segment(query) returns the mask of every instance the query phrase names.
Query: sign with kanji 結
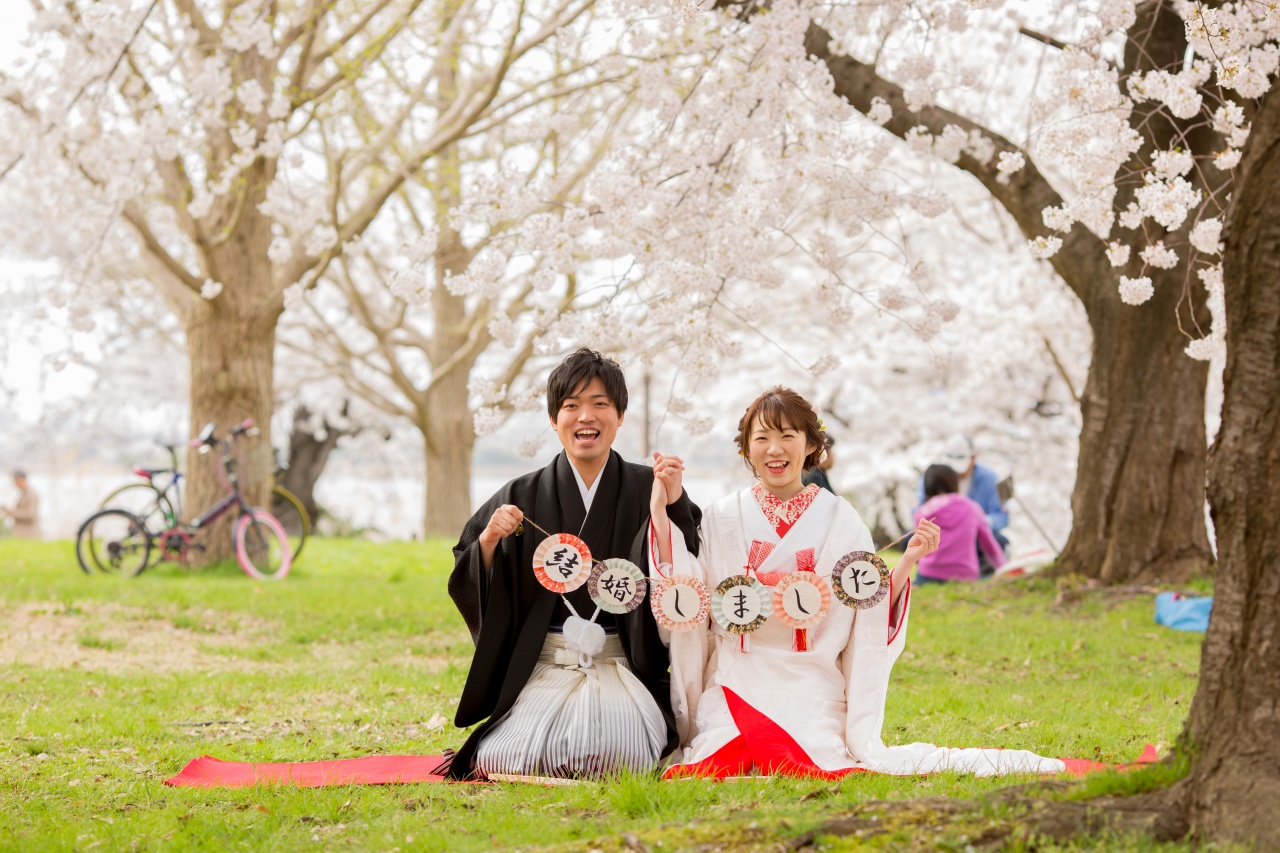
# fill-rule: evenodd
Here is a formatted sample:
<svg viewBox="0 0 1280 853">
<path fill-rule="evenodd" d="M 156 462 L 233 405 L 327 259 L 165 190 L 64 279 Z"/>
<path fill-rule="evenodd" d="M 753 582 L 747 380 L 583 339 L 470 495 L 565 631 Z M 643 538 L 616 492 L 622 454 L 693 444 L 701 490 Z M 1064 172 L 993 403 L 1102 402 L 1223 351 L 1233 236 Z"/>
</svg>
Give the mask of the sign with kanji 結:
<svg viewBox="0 0 1280 853">
<path fill-rule="evenodd" d="M 535 575 L 542 585 L 553 592 L 561 594 L 575 590 L 586 582 L 591 573 L 593 565 L 590 549 L 580 538 L 566 533 L 560 533 L 549 537 L 540 543 L 534 554 L 533 567 Z"/>
</svg>

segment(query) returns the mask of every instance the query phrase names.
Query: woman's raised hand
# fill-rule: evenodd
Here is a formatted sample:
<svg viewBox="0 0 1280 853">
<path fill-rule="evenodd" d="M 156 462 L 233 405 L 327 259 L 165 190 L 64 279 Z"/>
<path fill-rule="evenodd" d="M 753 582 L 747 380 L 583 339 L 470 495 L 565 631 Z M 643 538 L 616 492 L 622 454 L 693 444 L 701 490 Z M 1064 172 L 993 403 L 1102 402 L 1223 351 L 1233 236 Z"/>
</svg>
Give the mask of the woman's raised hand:
<svg viewBox="0 0 1280 853">
<path fill-rule="evenodd" d="M 664 506 L 675 503 L 683 494 L 682 477 L 684 468 L 682 460 L 676 456 L 665 456 L 655 451 L 653 455 L 654 459 L 654 492 L 651 498 L 651 503 L 657 503 L 659 483 L 661 484 L 665 497 L 660 503 Z"/>
<path fill-rule="evenodd" d="M 941 536 L 941 531 L 939 526 L 929 519 L 921 519 L 903 555 L 903 560 L 913 563 L 933 552 L 939 547 Z"/>
</svg>

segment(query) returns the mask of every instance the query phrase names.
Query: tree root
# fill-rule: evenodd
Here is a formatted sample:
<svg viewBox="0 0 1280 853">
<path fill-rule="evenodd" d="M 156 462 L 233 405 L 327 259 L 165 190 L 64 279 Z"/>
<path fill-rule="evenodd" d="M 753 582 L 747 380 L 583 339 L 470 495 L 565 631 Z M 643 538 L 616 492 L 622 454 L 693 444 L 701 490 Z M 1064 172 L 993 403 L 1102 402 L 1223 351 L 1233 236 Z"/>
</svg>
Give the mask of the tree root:
<svg viewBox="0 0 1280 853">
<path fill-rule="evenodd" d="M 937 797 L 897 801 L 878 801 L 861 805 L 853 814 L 829 820 L 816 829 L 790 840 L 786 850 L 812 851 L 823 837 L 855 837 L 866 840 L 905 832 L 911 840 L 909 849 L 934 850 L 941 836 L 960 837 L 967 847 L 977 850 L 1034 847 L 1036 841 L 1064 841 L 1106 832 L 1144 835 L 1161 842 L 1183 838 L 1190 829 L 1177 800 L 1168 789 L 1130 796 L 1107 796 L 1087 801 L 1047 799 L 1043 796 L 1048 790 L 1071 787 L 1071 783 L 1047 782 L 1012 787 L 980 801 Z"/>
</svg>

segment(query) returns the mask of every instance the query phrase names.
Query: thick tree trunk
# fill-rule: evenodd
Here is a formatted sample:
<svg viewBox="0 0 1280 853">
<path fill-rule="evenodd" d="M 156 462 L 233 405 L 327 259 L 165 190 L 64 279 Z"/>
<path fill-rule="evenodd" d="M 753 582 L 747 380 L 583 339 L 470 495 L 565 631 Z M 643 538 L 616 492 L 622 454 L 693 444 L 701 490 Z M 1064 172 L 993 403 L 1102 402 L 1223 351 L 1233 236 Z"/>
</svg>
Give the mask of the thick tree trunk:
<svg viewBox="0 0 1280 853">
<path fill-rule="evenodd" d="M 1182 786 L 1190 828 L 1202 837 L 1255 845 L 1257 849 L 1280 850 L 1280 826 L 1273 809 L 1280 800 L 1280 482 L 1280 193 L 1280 97 L 1273 89 L 1255 119 L 1228 211 L 1224 268 L 1227 321 L 1227 353 L 1222 424 L 1209 460 L 1209 493 L 1217 539 L 1220 566 L 1211 621 L 1202 652 L 1201 677 L 1183 742 L 1195 762 Z"/>
<path fill-rule="evenodd" d="M 276 311 L 268 316 L 243 316 L 230 310 L 230 304 L 219 304 L 220 297 L 211 302 L 201 318 L 188 326 L 186 333 L 190 367 L 191 434 L 196 435 L 209 421 L 217 424 L 217 435 L 225 437 L 229 429 L 249 417 L 254 419 L 262 434 L 243 438 L 237 443 L 243 462 L 240 472 L 240 484 L 251 505 L 269 507 L 271 478 L 274 470 L 269 431 L 273 407 L 273 366 Z M 190 518 L 196 516 L 227 494 L 220 475 L 219 455 L 216 451 L 203 454 L 190 453 L 184 509 Z M 231 511 L 203 535 L 203 560 L 224 559 L 232 555 L 230 532 Z"/>
<path fill-rule="evenodd" d="M 1203 411 L 1208 367 L 1184 354 L 1187 338 L 1177 327 L 1174 318 L 1184 272 L 1180 269 L 1155 280 L 1156 295 L 1140 308 L 1123 305 L 1114 291 L 1101 293 L 1088 309 L 1093 336 L 1092 356 L 1081 403 L 1082 420 L 1077 475 L 1072 497 L 1073 527 L 1060 561 L 1061 570 L 1112 584 L 1159 580 L 1176 583 L 1210 570 L 1213 562 L 1204 518 L 1206 437 Z"/>
<path fill-rule="evenodd" d="M 433 385 L 428 394 L 429 423 L 419 425 L 424 437 L 426 464 L 426 499 L 424 525 L 426 536 L 456 539 L 471 514 L 471 469 L 475 435 L 472 416 L 467 404 L 468 395 L 467 386 L 469 371 L 455 370 Z"/>
<path fill-rule="evenodd" d="M 469 379 L 479 352 L 470 348 L 469 325 L 465 297 L 451 293 L 443 283 L 450 276 L 465 272 L 475 254 L 466 248 L 458 231 L 448 225 L 453 211 L 462 198 L 461 159 L 456 143 L 444 147 L 436 158 L 437 173 L 434 191 L 435 220 L 439 229 L 434 263 L 437 286 L 432 289 L 432 305 L 435 327 L 427 352 L 434 372 L 417 425 L 424 436 L 426 456 L 426 489 L 424 535 L 455 540 L 471 514 L 470 481 L 473 448 L 476 438 L 472 413 L 469 408 Z M 456 65 L 443 68 L 438 78 L 441 97 L 454 97 L 457 88 Z"/>
</svg>

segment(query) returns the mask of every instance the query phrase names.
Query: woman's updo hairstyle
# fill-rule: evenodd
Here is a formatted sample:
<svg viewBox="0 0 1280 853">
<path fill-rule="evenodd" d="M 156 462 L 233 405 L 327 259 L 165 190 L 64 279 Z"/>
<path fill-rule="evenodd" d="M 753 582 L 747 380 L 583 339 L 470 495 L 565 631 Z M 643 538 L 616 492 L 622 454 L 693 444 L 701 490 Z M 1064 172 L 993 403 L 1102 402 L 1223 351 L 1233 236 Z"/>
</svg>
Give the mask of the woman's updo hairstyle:
<svg viewBox="0 0 1280 853">
<path fill-rule="evenodd" d="M 781 386 L 775 386 L 756 398 L 748 407 L 739 422 L 735 441 L 747 467 L 755 473 L 750 461 L 749 452 L 751 433 L 757 425 L 772 429 L 782 430 L 784 426 L 805 434 L 806 443 L 815 449 L 805 457 L 804 468 L 810 468 L 818 464 L 820 457 L 826 448 L 826 438 L 814 407 L 794 390 Z"/>
</svg>

